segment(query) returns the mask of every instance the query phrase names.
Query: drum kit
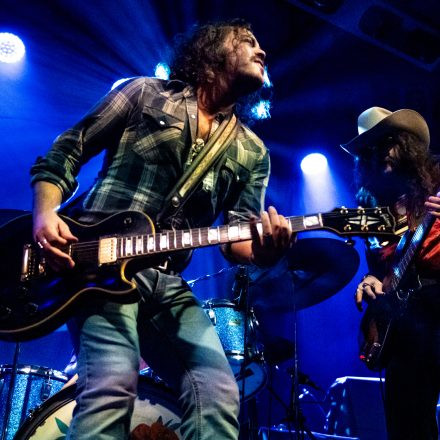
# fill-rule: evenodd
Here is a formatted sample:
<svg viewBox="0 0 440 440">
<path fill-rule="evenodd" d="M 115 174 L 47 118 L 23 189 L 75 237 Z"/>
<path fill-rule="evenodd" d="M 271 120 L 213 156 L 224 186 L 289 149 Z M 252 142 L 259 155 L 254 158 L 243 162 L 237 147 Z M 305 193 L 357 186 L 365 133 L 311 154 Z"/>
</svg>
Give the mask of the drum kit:
<svg viewBox="0 0 440 440">
<path fill-rule="evenodd" d="M 309 238 L 299 240 L 295 246 L 295 253 L 289 253 L 278 266 L 269 270 L 253 269 L 240 266 L 220 271 L 234 274 L 233 299 L 209 299 L 203 303 L 203 308 L 216 330 L 239 386 L 242 405 L 252 402 L 257 394 L 267 387 L 268 368 L 296 357 L 296 334 L 292 341 L 278 335 L 263 332 L 256 318 L 268 312 L 274 313 L 291 308 L 297 310 L 314 305 L 335 294 L 347 284 L 356 272 L 359 264 L 359 256 L 353 247 L 340 240 L 325 238 Z M 0 440 L 57 440 L 65 438 L 75 405 L 76 385 L 74 377 L 69 378 L 66 373 L 43 367 L 19 364 L 17 352 L 13 365 L 0 365 Z M 176 395 L 148 366 L 140 371 L 137 397 L 131 423 L 132 429 L 141 424 L 150 425 L 158 421 L 173 432 L 177 433 L 180 422 L 180 412 Z M 294 367 L 291 375 L 293 384 L 304 382 L 305 375 Z M 217 275 L 213 274 L 190 281 L 190 285 L 195 286 L 199 281 Z M 298 399 L 292 399 L 292 405 L 298 406 Z"/>
</svg>

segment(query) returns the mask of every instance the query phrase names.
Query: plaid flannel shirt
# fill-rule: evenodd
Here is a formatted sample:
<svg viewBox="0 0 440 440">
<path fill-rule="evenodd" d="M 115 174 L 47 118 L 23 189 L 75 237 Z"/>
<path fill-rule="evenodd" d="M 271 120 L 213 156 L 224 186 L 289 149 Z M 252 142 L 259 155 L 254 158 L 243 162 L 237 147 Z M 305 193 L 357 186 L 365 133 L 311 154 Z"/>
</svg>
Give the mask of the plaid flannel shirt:
<svg viewBox="0 0 440 440">
<path fill-rule="evenodd" d="M 197 128 L 197 103 L 193 88 L 179 81 L 165 81 L 154 78 L 140 77 L 126 82 L 110 92 L 76 125 L 59 136 L 46 156 L 39 157 L 31 169 L 32 182 L 45 181 L 55 184 L 61 190 L 64 202 L 72 195 L 78 186 L 76 179 L 82 164 L 105 149 L 105 156 L 102 168 L 94 184 L 82 202 L 81 211 L 85 214 L 107 214 L 124 210 L 137 210 L 145 212 L 154 219 L 162 207 L 164 200 L 187 166 L 191 147 L 195 140 Z M 227 222 L 247 221 L 252 214 L 259 215 L 263 205 L 270 169 L 268 152 L 261 140 L 247 127 L 239 123 L 236 137 L 214 169 L 210 170 L 185 207 L 186 216 L 191 226 L 208 226 L 223 211 Z"/>
</svg>

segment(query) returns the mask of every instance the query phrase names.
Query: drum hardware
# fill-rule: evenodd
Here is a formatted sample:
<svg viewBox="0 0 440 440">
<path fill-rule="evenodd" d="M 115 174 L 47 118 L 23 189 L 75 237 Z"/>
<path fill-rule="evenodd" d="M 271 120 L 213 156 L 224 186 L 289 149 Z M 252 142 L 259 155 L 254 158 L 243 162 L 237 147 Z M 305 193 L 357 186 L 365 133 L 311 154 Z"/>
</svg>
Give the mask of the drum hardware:
<svg viewBox="0 0 440 440">
<path fill-rule="evenodd" d="M 239 371 L 236 375 L 236 379 L 239 386 L 240 398 L 242 405 L 239 418 L 240 424 L 240 437 L 245 436 L 247 440 L 252 440 L 257 439 L 259 426 L 258 425 L 257 405 L 255 398 L 255 393 L 251 396 L 247 396 L 247 389 L 252 383 L 254 372 L 251 368 L 252 362 L 258 359 L 264 366 L 264 361 L 263 352 L 260 346 L 255 340 L 258 323 L 253 310 L 250 306 L 249 301 L 249 282 L 248 267 L 240 265 L 236 271 L 234 283 L 232 289 L 233 299 L 238 311 L 244 312 L 245 323 L 243 330 L 243 360 L 241 363 Z M 266 381 L 266 374 L 264 377 L 264 386 Z"/>
<path fill-rule="evenodd" d="M 151 425 L 158 421 L 180 438 L 179 434 L 181 413 L 176 396 L 172 390 L 148 368 L 141 371 L 139 378 L 138 391 L 130 426 L 131 431 L 143 424 Z M 76 405 L 77 387 L 75 381 L 72 384 L 62 389 L 47 400 L 34 410 L 31 416 L 26 419 L 17 432 L 13 440 L 56 440 L 65 437 L 72 419 L 73 411 Z"/>
<path fill-rule="evenodd" d="M 293 366 L 291 372 L 291 391 L 288 405 L 283 404 L 286 411 L 285 421 L 296 428 L 295 433 L 297 439 L 305 433 L 314 438 L 307 427 L 301 409 L 300 389 L 301 375 L 298 366 L 297 335 L 297 311 L 318 304 L 340 291 L 356 274 L 360 261 L 359 255 L 352 245 L 341 240 L 330 238 L 304 238 L 297 241 L 275 267 L 267 269 L 252 268 L 250 287 L 253 308 L 263 316 L 270 317 L 274 320 L 281 315 L 289 314 L 289 319 L 292 323 L 291 332 L 292 336 L 291 341 L 275 336 L 270 338 L 274 340 L 273 346 L 262 338 L 265 348 L 265 358 L 269 365 L 293 358 Z M 269 384 L 267 389 L 277 400 L 281 401 Z M 283 345 L 287 352 L 283 354 Z"/>
<path fill-rule="evenodd" d="M 256 340 L 256 320 L 252 310 L 250 310 L 247 319 L 244 311 L 239 309 L 236 302 L 223 299 L 211 299 L 204 302 L 202 306 L 205 312 L 211 321 L 218 335 L 225 353 L 238 384 L 242 401 L 246 401 L 254 396 L 265 386 L 266 380 L 266 369 L 261 347 Z M 247 338 L 246 344 L 245 337 Z"/>
<path fill-rule="evenodd" d="M 0 406 L 0 427 L 4 434 L 6 440 L 10 440 L 14 438 L 15 433 L 28 416 L 31 417 L 34 412 L 47 398 L 56 393 L 63 387 L 68 378 L 61 372 L 49 368 L 37 366 L 16 364 L 18 365 L 0 365 L 0 379 L 3 385 L 0 391 L 0 400 L 6 399 L 6 395 L 11 395 L 11 405 Z"/>
<path fill-rule="evenodd" d="M 6 400 L 5 411 L 3 418 L 2 435 L 0 440 L 8 440 L 8 428 L 10 423 L 11 417 L 11 412 L 16 379 L 17 373 L 17 367 L 19 358 L 20 348 L 20 343 L 16 341 L 15 346 L 12 369 L 11 374 L 11 378 Z M 3 385 L 5 387 L 5 381 Z M 12 438 L 12 436 L 9 437 Z"/>
<path fill-rule="evenodd" d="M 256 324 L 256 319 L 249 305 L 248 297 L 249 279 L 246 265 L 240 265 L 237 270 L 233 287 L 234 302 L 237 304 L 237 310 L 244 310 L 245 321 L 243 338 L 244 356 L 238 375 L 241 379 L 238 382 L 241 395 L 240 396 L 243 402 L 246 394 L 246 383 L 247 379 L 246 370 L 246 365 L 250 363 L 251 354 L 249 345 L 250 341 L 249 336 L 250 331 L 255 329 L 253 328 L 248 328 L 253 325 L 253 321 L 249 319 L 249 326 L 247 324 L 248 317 L 253 317 Z"/>
<path fill-rule="evenodd" d="M 233 300 L 215 298 L 204 301 L 202 307 L 213 325 L 217 333 L 238 384 L 242 401 L 250 399 L 264 387 L 266 382 L 266 370 L 262 346 L 257 342 L 256 335 L 258 324 L 254 311 L 247 303 L 247 294 L 249 281 L 248 270 L 247 266 L 234 266 L 220 269 L 217 273 L 205 275 L 187 282 L 191 288 L 201 281 L 208 280 L 234 273 L 234 283 L 232 283 L 232 294 Z"/>
</svg>

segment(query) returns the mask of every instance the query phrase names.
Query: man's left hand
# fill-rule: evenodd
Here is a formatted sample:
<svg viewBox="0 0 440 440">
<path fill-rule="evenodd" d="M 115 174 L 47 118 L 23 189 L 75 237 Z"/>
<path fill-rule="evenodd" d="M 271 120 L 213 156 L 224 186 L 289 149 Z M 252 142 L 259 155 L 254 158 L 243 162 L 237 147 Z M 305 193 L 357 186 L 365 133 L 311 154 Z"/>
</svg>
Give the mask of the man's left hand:
<svg viewBox="0 0 440 440">
<path fill-rule="evenodd" d="M 260 221 L 262 226 L 262 233 L 260 234 L 257 228 L 258 219 L 254 219 L 250 222 L 252 238 L 252 263 L 258 266 L 270 266 L 276 263 L 285 253 L 290 246 L 293 240 L 293 234 L 288 222 L 285 217 L 277 213 L 277 211 L 272 205 L 267 210 L 262 213 Z"/>
<path fill-rule="evenodd" d="M 440 218 L 440 192 L 433 196 L 428 197 L 428 199 L 425 203 L 425 207 L 426 207 L 428 212 L 438 218 Z"/>
</svg>

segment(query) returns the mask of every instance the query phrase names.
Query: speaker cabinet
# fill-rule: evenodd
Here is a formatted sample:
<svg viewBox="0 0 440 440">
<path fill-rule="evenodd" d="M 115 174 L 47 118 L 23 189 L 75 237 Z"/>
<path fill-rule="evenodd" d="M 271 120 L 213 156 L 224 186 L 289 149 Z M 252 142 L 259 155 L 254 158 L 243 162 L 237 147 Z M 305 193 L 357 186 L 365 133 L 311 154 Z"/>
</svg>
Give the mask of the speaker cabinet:
<svg viewBox="0 0 440 440">
<path fill-rule="evenodd" d="M 386 426 L 381 388 L 383 385 L 378 378 L 345 376 L 338 378 L 335 381 L 330 387 L 327 394 L 327 399 L 329 406 L 324 432 L 337 435 L 358 437 L 362 440 L 386 440 Z"/>
</svg>

